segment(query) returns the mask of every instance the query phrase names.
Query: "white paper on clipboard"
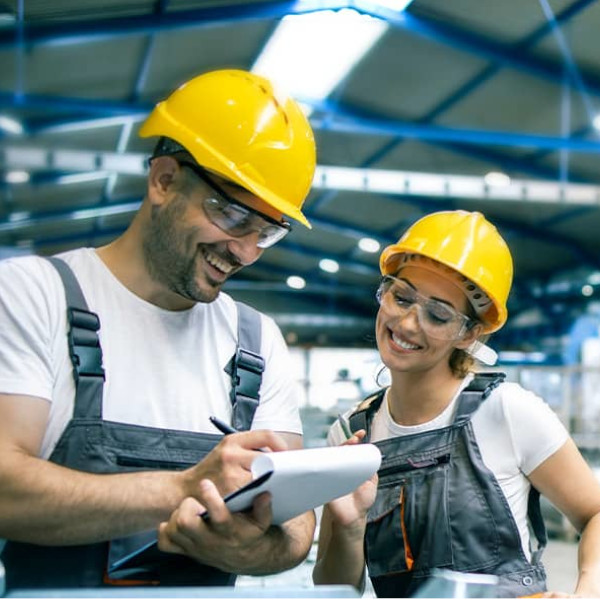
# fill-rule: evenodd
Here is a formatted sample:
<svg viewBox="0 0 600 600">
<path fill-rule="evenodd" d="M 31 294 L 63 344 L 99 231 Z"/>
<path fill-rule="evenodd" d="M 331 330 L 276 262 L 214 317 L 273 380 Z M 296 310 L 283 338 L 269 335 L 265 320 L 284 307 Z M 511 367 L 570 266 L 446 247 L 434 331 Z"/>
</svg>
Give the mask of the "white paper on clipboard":
<svg viewBox="0 0 600 600">
<path fill-rule="evenodd" d="M 358 444 L 353 445 L 273 452 L 265 452 L 255 458 L 251 467 L 253 479 L 249 484 L 226 496 L 225 501 L 230 511 L 239 512 L 251 508 L 254 497 L 263 492 L 270 492 L 272 497 L 273 524 L 280 524 L 300 514 L 351 492 L 375 473 L 381 464 L 381 453 L 374 444 Z"/>
</svg>

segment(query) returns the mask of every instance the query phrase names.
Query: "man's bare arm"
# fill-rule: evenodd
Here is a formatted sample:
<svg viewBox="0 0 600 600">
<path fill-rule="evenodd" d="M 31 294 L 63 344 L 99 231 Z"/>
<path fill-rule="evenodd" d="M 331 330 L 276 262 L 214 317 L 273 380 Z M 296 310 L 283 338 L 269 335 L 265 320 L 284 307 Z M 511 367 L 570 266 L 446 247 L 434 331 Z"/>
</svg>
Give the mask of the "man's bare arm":
<svg viewBox="0 0 600 600">
<path fill-rule="evenodd" d="M 252 448 L 267 446 L 275 450 L 285 449 L 283 442 L 270 432 L 250 432 L 229 436 L 203 461 L 190 469 L 180 472 L 163 471 L 98 475 L 78 471 L 54 464 L 38 457 L 49 411 L 49 404 L 46 400 L 29 396 L 0 395 L 0 537 L 15 540 L 48 545 L 78 544 L 105 540 L 157 527 L 161 521 L 166 519 L 185 497 L 197 495 L 198 482 L 205 478 L 212 479 L 224 493 L 250 480 L 248 470 L 255 453 Z"/>
</svg>

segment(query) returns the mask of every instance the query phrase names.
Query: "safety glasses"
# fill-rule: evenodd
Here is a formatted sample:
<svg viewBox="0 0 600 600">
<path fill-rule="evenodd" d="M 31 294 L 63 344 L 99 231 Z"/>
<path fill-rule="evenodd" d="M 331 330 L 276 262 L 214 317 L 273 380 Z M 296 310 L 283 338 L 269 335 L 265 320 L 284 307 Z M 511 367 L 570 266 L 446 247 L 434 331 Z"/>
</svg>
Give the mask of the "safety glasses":
<svg viewBox="0 0 600 600">
<path fill-rule="evenodd" d="M 472 319 L 457 311 L 451 306 L 441 301 L 423 296 L 419 293 L 406 281 L 389 275 L 383 277 L 376 294 L 377 299 L 380 305 L 388 314 L 403 317 L 416 306 L 419 324 L 424 333 L 432 338 L 443 340 L 453 340 L 460 339 L 467 330 Z"/>
<path fill-rule="evenodd" d="M 228 234 L 234 237 L 242 237 L 254 232 L 258 232 L 257 247 L 264 249 L 272 246 L 285 237 L 291 229 L 291 225 L 286 221 L 279 222 L 255 210 L 236 201 L 208 176 L 207 172 L 197 164 L 186 161 L 178 161 L 180 165 L 191 169 L 211 190 L 212 194 L 204 199 L 203 207 L 207 216 L 212 223 Z"/>
</svg>

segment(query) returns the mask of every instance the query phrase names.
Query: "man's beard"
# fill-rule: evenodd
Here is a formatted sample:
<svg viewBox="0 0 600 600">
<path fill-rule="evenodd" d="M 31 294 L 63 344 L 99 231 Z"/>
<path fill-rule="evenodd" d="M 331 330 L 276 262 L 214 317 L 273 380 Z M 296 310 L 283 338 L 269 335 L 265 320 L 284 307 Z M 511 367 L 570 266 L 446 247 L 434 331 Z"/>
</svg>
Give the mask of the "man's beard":
<svg viewBox="0 0 600 600">
<path fill-rule="evenodd" d="M 204 290 L 198 285 L 196 268 L 199 257 L 202 261 L 202 248 L 193 242 L 197 229 L 183 226 L 183 219 L 187 206 L 187 199 L 179 196 L 163 208 L 153 207 L 150 220 L 144 233 L 143 246 L 143 253 L 146 266 L 151 277 L 154 281 L 163 285 L 173 292 L 189 300 L 206 303 L 214 301 L 219 293 L 221 284 L 207 280 Z M 185 253 L 187 247 L 189 252 Z"/>
</svg>

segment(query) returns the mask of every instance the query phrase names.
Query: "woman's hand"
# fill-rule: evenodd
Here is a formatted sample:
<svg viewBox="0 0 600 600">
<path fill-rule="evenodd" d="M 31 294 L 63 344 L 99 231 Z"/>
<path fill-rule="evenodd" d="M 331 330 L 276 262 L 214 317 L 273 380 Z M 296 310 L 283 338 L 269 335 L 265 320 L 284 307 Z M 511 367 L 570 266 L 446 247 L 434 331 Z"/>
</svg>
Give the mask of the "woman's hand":
<svg viewBox="0 0 600 600">
<path fill-rule="evenodd" d="M 368 511 L 374 502 L 376 497 L 378 477 L 376 472 L 372 477 L 363 483 L 351 493 L 336 499 L 327 504 L 328 510 L 335 524 L 344 527 L 351 527 L 354 525 L 358 525 L 362 527 Z M 341 445 L 354 445 L 362 442 L 366 434 L 366 430 L 359 430 Z"/>
</svg>

